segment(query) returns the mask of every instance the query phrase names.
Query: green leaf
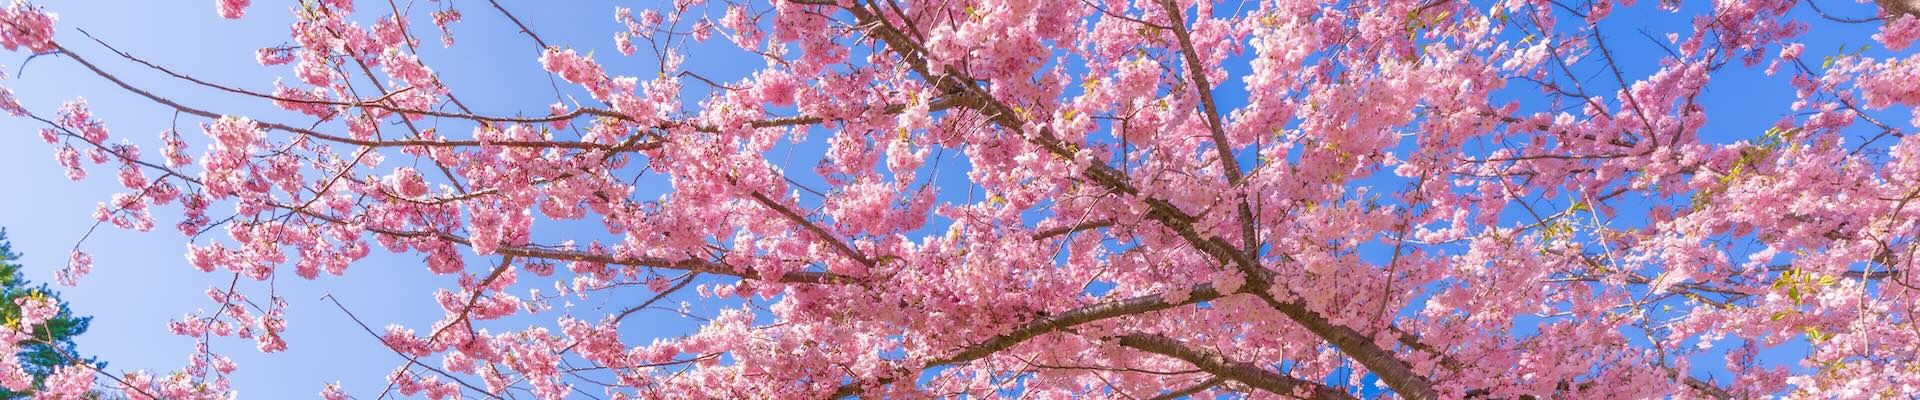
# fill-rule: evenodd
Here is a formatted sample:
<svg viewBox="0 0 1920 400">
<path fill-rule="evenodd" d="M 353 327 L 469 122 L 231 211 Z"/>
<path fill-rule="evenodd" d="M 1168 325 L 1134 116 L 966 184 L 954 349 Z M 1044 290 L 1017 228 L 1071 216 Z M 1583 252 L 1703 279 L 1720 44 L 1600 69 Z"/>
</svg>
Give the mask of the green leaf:
<svg viewBox="0 0 1920 400">
<path fill-rule="evenodd" d="M 1791 285 L 1795 270 L 1786 270 L 1781 273 L 1780 277 L 1771 284 L 1770 288 L 1776 290 L 1780 289 L 1786 286 Z"/>
</svg>

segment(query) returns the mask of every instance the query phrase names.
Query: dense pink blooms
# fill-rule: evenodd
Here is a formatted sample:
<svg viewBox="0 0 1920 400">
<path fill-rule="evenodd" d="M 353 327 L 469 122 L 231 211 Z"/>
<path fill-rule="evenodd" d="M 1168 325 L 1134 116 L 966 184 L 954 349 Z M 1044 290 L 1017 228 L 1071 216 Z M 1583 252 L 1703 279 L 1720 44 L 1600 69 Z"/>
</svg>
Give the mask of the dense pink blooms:
<svg viewBox="0 0 1920 400">
<path fill-rule="evenodd" d="M 83 399 L 94 388 L 95 378 L 95 371 L 85 365 L 68 365 L 56 368 L 51 375 L 45 379 L 43 389 L 35 394 L 35 399 Z"/>
<path fill-rule="evenodd" d="M 20 309 L 19 322 L 22 326 L 34 326 L 39 325 L 53 318 L 58 311 L 57 306 L 45 297 L 26 296 L 17 298 L 13 301 Z"/>
<path fill-rule="evenodd" d="M 376 21 L 371 28 L 371 34 L 366 38 L 375 41 L 372 43 L 388 48 L 407 45 L 412 43 L 413 39 L 407 36 L 407 21 L 396 18 L 383 18 Z"/>
<path fill-rule="evenodd" d="M 0 386 L 11 391 L 20 392 L 26 391 L 33 383 L 33 376 L 26 372 L 20 364 L 17 357 L 7 357 L 0 361 Z M 0 349 L 17 351 L 17 347 L 9 346 L 0 346 Z"/>
<path fill-rule="evenodd" d="M 246 118 L 228 116 L 201 127 L 212 140 L 209 150 L 201 156 L 200 164 L 202 168 L 200 179 L 206 190 L 217 198 L 231 196 L 247 192 L 259 193 L 265 191 L 258 176 L 258 170 L 250 164 L 250 154 L 259 147 L 264 134 L 254 121 Z"/>
<path fill-rule="evenodd" d="M 4 10 L 0 10 L 0 46 L 8 50 L 17 50 L 24 49 L 30 52 L 38 53 L 55 50 L 53 41 L 55 16 L 23 0 L 12 0 Z"/>
<path fill-rule="evenodd" d="M 60 118 L 59 125 L 70 131 L 77 133 L 81 139 L 94 144 L 103 145 L 107 144 L 108 132 L 103 123 L 94 118 L 85 99 L 76 99 L 62 105 L 59 112 Z"/>
<path fill-rule="evenodd" d="M 80 180 L 86 178 L 86 173 L 82 166 L 80 159 L 80 153 L 71 146 L 62 145 L 55 153 L 55 157 L 61 167 L 66 168 L 66 177 L 71 180 Z"/>
<path fill-rule="evenodd" d="M 377 251 L 397 254 L 438 281 L 380 301 L 430 301 L 437 318 L 374 332 L 379 344 L 406 358 L 379 383 L 319 386 L 326 400 L 394 395 L 433 398 L 1095 398 L 1214 397 L 1601 398 L 1895 397 L 1920 391 L 1911 260 L 1920 232 L 1920 122 L 1920 19 L 1900 14 L 1848 31 L 1790 1 L 1634 2 L 1267 1 L 1263 2 L 958 0 L 945 2 L 707 1 L 642 2 L 613 9 L 615 57 L 515 13 L 529 2 L 472 8 L 542 48 L 485 48 L 535 78 L 541 90 L 493 99 L 459 91 L 471 60 L 416 50 L 430 21 L 447 47 L 465 2 L 438 1 L 391 7 L 323 0 L 293 6 L 286 44 L 251 54 L 275 79 L 213 88 L 284 112 L 245 115 L 207 108 L 231 103 L 167 98 L 134 75 L 103 71 L 182 113 L 176 125 L 132 127 L 75 99 L 41 115 L 0 87 L 0 109 L 29 118 L 69 178 L 84 179 L 89 162 L 115 166 L 115 184 L 89 221 L 142 232 L 166 222 L 193 240 L 175 267 L 255 282 L 207 288 L 205 306 L 165 324 L 194 347 L 178 372 L 121 374 L 117 388 L 131 398 L 219 399 L 251 371 L 223 351 L 284 352 L 305 332 L 366 334 L 312 323 L 310 299 L 284 299 L 273 284 L 357 285 L 343 276 Z M 18 0 L 0 13 L 0 47 L 35 54 L 54 50 L 52 15 Z M 45 301 L 24 300 L 19 326 L 0 327 L 0 354 L 14 354 L 26 330 L 52 316 Z M 79 394 L 96 376 L 79 366 L 58 369 L 45 394 Z M 109 134 L 108 125 L 161 131 L 156 152 Z M 32 385 L 16 357 L 0 357 L 0 388 Z M 1881 49 L 1822 53 L 1816 30 Z M 76 251 L 56 278 L 69 285 L 92 269 L 89 253 Z M 1791 90 L 1791 98 L 1726 103 L 1766 84 Z M 238 19 L 250 1 L 216 1 L 220 16 Z M 89 45 L 60 58 L 109 58 Z M 1676 24 L 1642 23 L 1664 13 Z"/>
<path fill-rule="evenodd" d="M 1890 50 L 1898 51 L 1905 49 L 1916 40 L 1920 40 L 1920 16 L 1912 15 L 1894 15 L 1892 20 L 1883 25 L 1880 31 L 1874 35 L 1873 39 L 1882 43 Z"/>
<path fill-rule="evenodd" d="M 232 19 L 238 19 L 242 17 L 251 0 L 215 0 L 217 13 L 223 18 Z"/>
<path fill-rule="evenodd" d="M 91 255 L 85 252 L 75 250 L 72 252 L 68 266 L 63 270 L 56 274 L 60 283 L 71 286 L 77 284 L 77 279 L 91 273 L 93 261 Z"/>
<path fill-rule="evenodd" d="M 295 65 L 296 75 L 305 83 L 317 86 L 324 86 L 331 82 L 335 75 L 328 65 L 325 53 L 310 51 L 300 52 L 299 60 Z"/>
<path fill-rule="evenodd" d="M 611 99 L 617 86 L 610 77 L 606 76 L 599 64 L 586 56 L 578 53 L 571 49 L 562 50 L 548 49 L 539 59 L 541 65 L 548 71 L 557 75 L 566 81 L 586 87 L 595 98 L 604 100 Z"/>
<path fill-rule="evenodd" d="M 355 10 L 355 0 L 320 0 L 320 3 L 328 7 L 336 13 L 341 15 L 350 14 Z"/>
</svg>

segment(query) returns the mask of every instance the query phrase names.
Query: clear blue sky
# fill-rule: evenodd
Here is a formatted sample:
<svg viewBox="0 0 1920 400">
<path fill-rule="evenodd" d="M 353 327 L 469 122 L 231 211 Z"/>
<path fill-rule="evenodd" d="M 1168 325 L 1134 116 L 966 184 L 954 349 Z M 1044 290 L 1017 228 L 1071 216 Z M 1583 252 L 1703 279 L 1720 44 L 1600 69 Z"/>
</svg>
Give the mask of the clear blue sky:
<svg viewBox="0 0 1920 400">
<path fill-rule="evenodd" d="M 441 315 L 426 287 L 450 287 L 450 277 L 433 277 L 414 255 L 391 255 L 375 250 L 375 256 L 352 266 L 346 276 L 307 281 L 286 274 L 273 288 L 290 301 L 289 351 L 262 357 L 247 341 L 216 341 L 214 346 L 240 363 L 235 385 L 245 398 L 302 398 L 314 395 L 324 383 L 339 379 L 356 395 L 370 396 L 384 386 L 384 375 L 402 362 L 320 297 L 330 292 L 376 329 L 392 321 L 423 329 Z M 269 89 L 276 78 L 295 81 L 287 67 L 263 68 L 254 63 L 253 49 L 285 43 L 290 16 L 283 1 L 258 1 L 241 21 L 219 19 L 209 1 L 141 1 L 51 0 L 37 2 L 60 15 L 56 39 L 110 70 L 172 98 L 236 114 L 265 115 L 280 121 L 309 121 L 260 103 L 185 85 L 120 60 L 74 30 L 85 29 L 113 45 L 184 73 L 259 90 Z M 82 247 L 94 254 L 96 271 L 77 288 L 60 289 L 76 313 L 95 316 L 91 331 L 79 338 L 80 350 L 110 362 L 113 370 L 178 368 L 192 350 L 190 339 L 168 335 L 164 322 L 185 312 L 212 307 L 202 289 L 226 284 L 231 275 L 197 273 L 183 259 L 185 238 L 172 229 L 175 208 L 164 207 L 154 233 L 135 233 L 102 226 Z M 91 224 L 92 208 L 118 190 L 110 168 L 92 168 L 90 179 L 76 183 L 65 180 L 48 147 L 34 133 L 39 127 L 33 121 L 0 117 L 0 167 L 9 190 L 0 197 L 0 226 L 6 226 L 31 280 L 47 282 Z M 461 98 L 485 114 L 543 113 L 554 92 L 536 65 L 534 46 L 482 2 L 460 1 L 467 20 L 454 27 L 460 45 L 442 50 L 430 25 L 416 19 L 424 57 Z M 174 118 L 170 111 L 127 94 L 64 59 L 41 57 L 29 62 L 20 78 L 23 53 L 0 55 L 9 77 L 4 83 L 33 111 L 51 116 L 59 103 L 83 94 L 117 139 L 128 138 L 157 155 L 157 135 Z M 595 52 L 614 74 L 649 76 L 654 72 L 648 58 L 617 58 L 610 35 L 622 27 L 612 19 L 613 0 L 560 2 L 503 1 L 548 41 Z M 1722 142 L 1755 138 L 1786 109 L 1792 94 L 1783 79 L 1762 77 L 1757 68 L 1734 67 L 1716 77 L 1703 101 L 1713 110 L 1707 140 Z M 1635 31 L 1644 25 L 1660 33 L 1684 28 L 1684 18 L 1651 11 L 1654 1 L 1643 1 L 1607 27 L 1609 45 L 1624 55 L 1627 77 L 1645 76 L 1658 49 Z M 1842 44 L 1868 44 L 1869 27 L 1817 23 L 1808 38 L 1807 58 L 1817 60 Z M 688 67 L 714 78 L 733 79 L 761 61 L 727 53 L 690 55 Z M 627 334 L 631 337 L 673 335 L 690 327 L 683 321 L 658 323 Z M 1825 0 L 1828 11 L 1851 16 L 1871 15 L 1866 5 Z M 386 14 L 384 2 L 360 2 L 360 19 Z M 544 240 L 593 229 L 577 225 L 538 233 Z M 802 147 L 794 162 L 807 171 L 818 148 Z M 1228 104 L 1238 104 L 1237 74 L 1222 90 Z M 201 120 L 182 117 L 179 128 L 192 136 Z M 249 294 L 264 294 L 264 283 L 242 283 Z M 1593 89 L 1612 87 L 1608 78 L 1589 81 Z M 1797 357 L 1791 349 L 1781 349 L 1773 357 Z M 595 304 L 582 304 L 579 311 L 593 313 Z M 943 176 L 956 176 L 959 168 L 949 167 Z M 641 8 L 650 2 L 618 2 Z M 415 0 L 415 8 L 437 5 Z M 1235 73 L 1246 67 L 1232 62 Z M 1810 14 L 1803 4 L 1796 13 Z"/>
</svg>

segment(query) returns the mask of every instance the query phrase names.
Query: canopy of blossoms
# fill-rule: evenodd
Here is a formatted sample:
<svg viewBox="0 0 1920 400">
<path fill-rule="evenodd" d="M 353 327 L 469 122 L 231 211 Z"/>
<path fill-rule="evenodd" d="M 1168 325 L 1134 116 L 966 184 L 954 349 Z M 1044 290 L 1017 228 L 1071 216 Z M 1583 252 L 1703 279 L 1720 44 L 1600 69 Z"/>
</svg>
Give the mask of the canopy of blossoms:
<svg viewBox="0 0 1920 400">
<path fill-rule="evenodd" d="M 1510 0 L 1199 1 L 1181 0 L 671 0 L 609 10 L 627 29 L 609 33 L 622 54 L 593 54 L 545 39 L 510 10 L 558 3 L 410 0 L 405 8 L 349 0 L 215 1 L 220 17 L 292 12 L 287 45 L 260 49 L 257 63 L 288 78 L 277 82 L 231 82 L 179 72 L 60 25 L 53 10 L 18 0 L 0 10 L 0 48 L 86 72 L 179 117 L 174 127 L 117 125 L 82 101 L 27 105 L 0 87 L 0 110 L 32 121 L 72 180 L 106 172 L 126 189 L 103 202 L 94 219 L 126 230 L 176 229 L 197 239 L 184 245 L 186 265 L 243 282 L 348 274 L 370 252 L 403 254 L 444 279 L 432 292 L 445 313 L 438 323 L 367 331 L 408 361 L 390 368 L 389 387 L 314 387 L 327 399 L 421 396 L 432 398 L 1161 398 L 1233 395 L 1255 398 L 1605 398 L 1902 397 L 1920 393 L 1920 294 L 1911 275 L 1920 223 L 1920 57 L 1909 47 L 1920 35 L 1914 2 Z M 36 396 L 74 399 L 101 384 L 136 399 L 230 398 L 236 364 L 209 344 L 249 340 L 261 353 L 285 350 L 288 320 L 327 309 L 238 285 L 206 289 L 211 309 L 168 326 L 200 345 L 178 371 L 94 371 L 87 363 L 61 369 Z M 422 46 L 455 46 L 463 18 L 479 12 L 511 18 L 527 46 L 499 49 L 555 81 L 553 105 L 514 113 L 481 113 L 438 75 Z M 1698 99 L 1725 72 L 1752 69 L 1798 93 L 1774 109 L 1712 108 Z M 127 77 L 137 73 L 281 108 L 301 117 L 234 114 Z M 696 46 L 733 48 L 753 72 L 728 78 L 684 67 Z M 1816 55 L 1798 39 L 1816 30 L 1848 28 L 1873 50 Z M 700 327 L 684 336 L 635 339 L 620 330 L 649 319 L 695 319 Z M 0 353 L 11 354 L 49 307 L 23 299 L 24 316 L 0 330 Z M 1691 22 L 1668 31 L 1631 31 L 1617 13 L 1679 13 Z M 1708 118 L 1775 120 L 1765 132 L 1708 132 Z M 77 250 L 59 279 L 85 289 L 92 256 Z M 1789 341 L 1809 346 L 1791 362 L 1763 362 L 1760 352 Z M 30 389 L 16 359 L 0 359 L 0 387 Z M 603 228 L 565 241 L 534 240 L 564 223 Z M 658 63 L 654 76 L 613 76 L 603 63 Z M 817 146 L 825 155 L 795 162 L 779 157 L 793 146 Z M 623 305 L 615 311 L 569 307 L 584 298 Z M 674 303 L 714 303 L 723 311 L 699 316 Z M 1657 53 L 1621 54 L 1626 40 Z"/>
</svg>

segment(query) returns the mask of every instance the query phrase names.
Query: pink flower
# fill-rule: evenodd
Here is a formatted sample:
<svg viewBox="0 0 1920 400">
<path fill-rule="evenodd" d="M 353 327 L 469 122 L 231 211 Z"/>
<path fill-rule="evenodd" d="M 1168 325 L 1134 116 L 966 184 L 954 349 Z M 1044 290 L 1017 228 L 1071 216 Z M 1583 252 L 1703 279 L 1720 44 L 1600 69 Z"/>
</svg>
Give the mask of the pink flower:
<svg viewBox="0 0 1920 400">
<path fill-rule="evenodd" d="M 14 0 L 4 10 L 0 10 L 0 32 L 0 46 L 8 50 L 17 50 L 24 46 L 29 52 L 40 53 L 55 50 L 55 45 L 52 40 L 54 31 L 52 24 L 58 17 L 44 12 L 39 7 L 27 3 L 23 0 Z"/>
<path fill-rule="evenodd" d="M 78 151 L 71 146 L 63 145 L 55 154 L 57 160 L 60 166 L 66 168 L 66 178 L 77 181 L 85 178 L 87 174 L 81 166 L 80 155 Z"/>
<path fill-rule="evenodd" d="M 542 66 L 549 72 L 559 75 L 562 79 L 575 84 L 585 86 L 596 99 L 609 99 L 612 93 L 609 79 L 604 73 L 600 66 L 589 58 L 581 55 L 570 49 L 564 50 L 548 49 L 539 60 Z"/>
<path fill-rule="evenodd" d="M 334 78 L 336 74 L 329 66 L 327 52 L 309 49 L 300 53 L 298 62 L 295 66 L 296 75 L 304 82 L 316 86 L 327 86 Z"/>
<path fill-rule="evenodd" d="M 330 91 L 324 88 L 314 88 L 310 90 L 300 90 L 282 86 L 276 81 L 273 96 L 277 99 L 273 102 L 281 108 L 320 118 L 328 118 L 334 116 L 337 112 L 331 104 Z"/>
<path fill-rule="evenodd" d="M 621 54 L 630 56 L 635 54 L 637 50 L 637 46 L 633 42 L 631 33 L 626 32 L 616 32 L 614 38 L 616 48 Z"/>
<path fill-rule="evenodd" d="M 351 397 L 343 390 L 338 382 L 334 382 L 326 385 L 320 394 L 324 400 L 347 400 Z"/>
<path fill-rule="evenodd" d="M 695 22 L 692 32 L 692 37 L 697 41 L 704 42 L 711 38 L 714 31 L 715 26 L 710 20 L 702 19 Z"/>
<path fill-rule="evenodd" d="M 287 348 L 287 343 L 276 333 L 269 333 L 256 337 L 257 349 L 264 353 L 271 353 L 283 351 Z"/>
<path fill-rule="evenodd" d="M 1779 57 L 1783 59 L 1798 59 L 1803 51 L 1805 46 L 1801 43 L 1793 43 L 1782 47 Z"/>
<path fill-rule="evenodd" d="M 559 102 L 555 102 L 549 106 L 550 115 L 555 116 L 559 116 L 566 115 L 569 111 L 563 103 Z M 566 128 L 570 122 L 570 118 L 558 118 L 550 122 L 553 130 L 562 130 Z"/>
<path fill-rule="evenodd" d="M 372 38 L 383 47 L 390 48 L 402 46 L 410 42 L 410 38 L 406 35 L 407 25 L 406 20 L 396 17 L 377 19 L 372 28 Z"/>
<path fill-rule="evenodd" d="M 212 124 L 203 126 L 209 136 L 214 139 L 213 151 L 226 151 L 249 152 L 264 138 L 264 131 L 252 120 L 246 117 L 228 116 L 223 116 Z"/>
<path fill-rule="evenodd" d="M 264 66 L 269 66 L 285 64 L 295 60 L 295 54 L 292 48 L 282 46 L 282 47 L 261 48 L 256 51 L 256 62 Z"/>
<path fill-rule="evenodd" d="M 66 269 L 57 274 L 61 283 L 68 286 L 72 286 L 76 284 L 77 279 L 91 273 L 93 261 L 89 253 L 76 250 L 71 253 L 69 264 Z"/>
<path fill-rule="evenodd" d="M 354 10 L 354 0 L 321 0 L 321 3 L 325 4 L 338 14 L 351 14 Z"/>
<path fill-rule="evenodd" d="M 20 104 L 18 100 L 10 89 L 4 87 L 0 87 L 0 110 L 6 111 L 7 113 L 16 117 L 25 117 L 28 113 L 24 106 Z"/>
<path fill-rule="evenodd" d="M 94 388 L 94 372 L 87 364 L 63 365 L 55 369 L 53 373 L 44 380 L 44 389 L 34 395 L 36 399 L 81 399 Z"/>
<path fill-rule="evenodd" d="M 1610 14 L 1613 8 L 1613 0 L 1596 0 L 1593 4 L 1586 18 L 1589 23 L 1595 23 L 1604 19 Z"/>
<path fill-rule="evenodd" d="M 224 18 L 231 19 L 238 19 L 242 17 L 251 0 L 215 0 L 218 14 Z"/>
<path fill-rule="evenodd" d="M 0 357 L 0 386 L 15 392 L 24 392 L 34 384 L 34 377 L 26 372 L 20 364 L 18 357 Z"/>
<path fill-rule="evenodd" d="M 1908 14 L 1893 14 L 1888 17 L 1894 18 L 1884 24 L 1879 32 L 1873 35 L 1873 39 L 1882 43 L 1891 51 L 1901 51 L 1913 43 L 1916 39 L 1920 39 L 1920 16 Z"/>
<path fill-rule="evenodd" d="M 100 145 L 106 145 L 108 138 L 108 132 L 103 123 L 95 119 L 88 106 L 87 102 L 83 97 L 62 104 L 59 113 L 59 125 L 73 131 L 77 132 L 81 138 L 89 142 Z"/>
<path fill-rule="evenodd" d="M 59 310 L 53 300 L 45 296 L 26 296 L 15 298 L 14 303 L 20 307 L 20 325 L 29 327 L 37 326 L 55 317 Z"/>
<path fill-rule="evenodd" d="M 422 175 L 411 168 L 403 167 L 396 170 L 386 178 L 385 182 L 389 189 L 401 196 L 412 198 L 418 198 L 426 195 L 429 189 Z"/>
<path fill-rule="evenodd" d="M 436 11 L 432 13 L 432 20 L 434 25 L 441 31 L 442 35 L 441 40 L 444 47 L 451 47 L 455 41 L 450 29 L 451 24 L 462 20 L 462 15 L 457 9 L 450 8 L 442 10 Z"/>
</svg>

